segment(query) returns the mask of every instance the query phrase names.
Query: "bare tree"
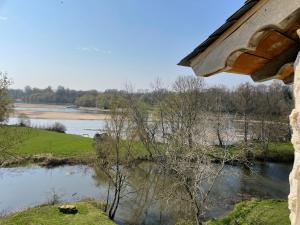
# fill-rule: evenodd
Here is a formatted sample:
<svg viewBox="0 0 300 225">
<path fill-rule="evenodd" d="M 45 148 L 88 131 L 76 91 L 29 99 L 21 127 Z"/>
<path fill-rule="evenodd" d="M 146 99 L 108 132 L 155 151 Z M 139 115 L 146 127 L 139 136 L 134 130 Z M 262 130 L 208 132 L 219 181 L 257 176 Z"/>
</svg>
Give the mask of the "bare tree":
<svg viewBox="0 0 300 225">
<path fill-rule="evenodd" d="M 185 194 L 182 198 L 189 203 L 192 209 L 195 220 L 198 225 L 204 221 L 206 209 L 211 200 L 210 195 L 219 175 L 221 174 L 226 162 L 230 158 L 226 147 L 227 140 L 224 135 L 224 148 L 216 152 L 214 148 L 209 144 L 208 137 L 210 132 L 207 108 L 208 103 L 204 98 L 205 87 L 203 79 L 194 77 L 179 77 L 173 86 L 173 91 L 169 96 L 164 99 L 163 112 L 166 128 L 168 134 L 164 141 L 164 157 L 160 164 L 164 171 L 173 175 L 176 181 L 170 189 L 170 195 L 178 194 L 176 190 L 183 189 Z M 218 158 L 218 164 L 212 162 L 214 157 Z"/>
<path fill-rule="evenodd" d="M 244 146 L 244 153 L 247 160 L 251 157 L 251 154 L 248 141 L 249 131 L 249 125 L 250 115 L 253 113 L 254 109 L 254 103 L 255 99 L 254 94 L 254 87 L 249 83 L 245 83 L 241 85 L 240 85 L 236 91 L 235 94 L 235 100 L 234 102 L 238 112 L 243 118 L 243 126 Z"/>
<path fill-rule="evenodd" d="M 285 112 L 288 107 L 289 109 L 289 101 L 286 97 L 286 90 L 283 85 L 277 82 L 273 82 L 270 86 L 262 85 L 256 86 L 254 92 L 255 98 L 255 106 L 254 111 L 257 121 L 253 120 L 253 132 L 255 140 L 257 140 L 261 147 L 263 155 L 265 159 L 268 154 L 269 146 L 270 141 L 282 141 L 289 140 L 290 133 L 289 124 L 286 120 L 287 120 L 288 116 L 286 112 Z"/>
<path fill-rule="evenodd" d="M 168 150 L 169 155 L 168 156 L 163 164 L 166 170 L 170 171 L 174 176 L 176 181 L 170 189 L 172 194 L 177 194 L 176 189 L 183 189 L 186 195 L 182 196 L 182 200 L 188 202 L 192 209 L 195 220 L 198 225 L 203 223 L 208 204 L 212 204 L 210 195 L 217 180 L 217 179 L 224 169 L 225 163 L 225 156 L 216 164 L 212 163 L 210 155 L 212 149 L 208 146 L 203 146 L 197 145 L 192 149 L 188 146 L 186 146 L 184 154 L 178 154 L 177 151 L 178 147 L 177 144 L 174 146 L 169 146 L 173 148 Z M 226 155 L 225 150 L 224 153 Z"/>
<path fill-rule="evenodd" d="M 217 151 L 209 142 L 208 137 L 210 132 L 209 125 L 208 114 L 205 112 L 193 107 L 184 106 L 184 104 L 191 104 L 190 102 L 182 101 L 179 108 L 194 110 L 187 115 L 194 115 L 192 123 L 180 122 L 181 114 L 176 114 L 171 117 L 173 118 L 179 116 L 179 118 L 167 122 L 171 123 L 180 120 L 179 129 L 169 133 L 166 143 L 165 156 L 161 164 L 165 171 L 167 171 L 174 176 L 176 182 L 174 182 L 172 187 L 170 187 L 170 194 L 176 194 L 178 189 L 184 190 L 185 195 L 182 196 L 182 200 L 188 202 L 192 209 L 195 220 L 198 225 L 202 224 L 206 211 L 208 205 L 212 203 L 211 193 L 214 187 L 218 177 L 222 172 L 226 162 L 230 159 L 227 148 L 226 149 L 228 141 L 224 136 L 224 148 L 222 148 Z M 217 158 L 218 163 L 213 163 L 213 158 Z M 176 105 L 176 108 L 170 111 L 175 112 L 179 105 Z M 196 105 L 201 108 L 201 102 Z"/>
<path fill-rule="evenodd" d="M 162 139 L 165 139 L 167 134 L 167 127 L 165 115 L 165 108 L 164 101 L 169 93 L 169 91 L 165 88 L 164 88 L 162 83 L 160 79 L 157 79 L 152 85 L 153 91 L 152 91 L 155 102 L 156 103 L 154 113 L 154 118 L 160 121 L 160 126 L 162 137 Z"/>
<path fill-rule="evenodd" d="M 230 99 L 229 95 L 229 91 L 224 87 L 221 86 L 217 87 L 209 88 L 206 94 L 206 97 L 208 101 L 206 104 L 207 104 L 207 112 L 211 112 L 210 121 L 211 126 L 214 133 L 214 137 L 216 137 L 219 146 L 223 148 L 224 148 L 226 144 L 224 138 L 228 135 L 227 132 L 232 131 L 232 129 L 228 129 L 231 125 L 232 127 L 233 119 L 235 117 L 234 113 L 230 113 L 229 99 Z"/>
<path fill-rule="evenodd" d="M 158 138 L 158 134 L 160 131 L 160 124 L 164 124 L 163 120 L 158 120 L 154 117 L 154 113 L 147 108 L 133 93 L 133 88 L 127 85 L 127 95 L 126 97 L 129 110 L 128 120 L 132 122 L 133 127 L 132 128 L 135 135 L 143 144 L 151 160 L 156 156 L 160 156 L 160 149 L 158 143 L 159 142 Z"/>
<path fill-rule="evenodd" d="M 128 186 L 127 180 L 128 174 L 126 168 L 132 160 L 132 156 L 131 151 L 133 147 L 131 140 L 131 128 L 128 119 L 127 121 L 129 113 L 126 101 L 120 97 L 116 97 L 113 103 L 113 106 L 110 113 L 110 120 L 107 121 L 106 128 L 107 133 L 103 134 L 96 138 L 95 145 L 97 156 L 97 167 L 101 169 L 109 181 L 109 185 L 107 195 L 107 201 L 106 210 L 108 213 L 109 218 L 114 219 L 120 203 L 120 201 L 127 193 L 125 193 Z"/>
<path fill-rule="evenodd" d="M 167 122 L 167 129 L 169 133 L 176 134 L 180 134 L 184 135 L 184 140 L 182 138 L 178 140 L 187 141 L 190 148 L 193 148 L 194 142 L 193 136 L 194 130 L 197 126 L 197 121 L 199 121 L 199 116 L 201 116 L 201 112 L 204 111 L 204 104 L 203 97 L 202 93 L 204 88 L 204 82 L 202 78 L 192 77 L 179 77 L 175 82 L 173 88 L 173 92 L 166 98 L 164 102 L 165 118 Z"/>
</svg>

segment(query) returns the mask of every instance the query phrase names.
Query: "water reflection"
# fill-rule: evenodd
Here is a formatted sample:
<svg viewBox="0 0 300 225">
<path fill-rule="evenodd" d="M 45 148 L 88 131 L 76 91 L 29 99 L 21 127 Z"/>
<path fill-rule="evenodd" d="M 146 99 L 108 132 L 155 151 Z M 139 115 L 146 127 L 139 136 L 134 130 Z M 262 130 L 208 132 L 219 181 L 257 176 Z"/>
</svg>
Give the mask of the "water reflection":
<svg viewBox="0 0 300 225">
<path fill-rule="evenodd" d="M 0 211 L 5 212 L 10 212 L 44 203 L 48 201 L 51 190 L 55 190 L 60 197 L 62 201 L 76 201 L 88 197 L 105 200 L 107 191 L 108 183 L 105 177 L 101 171 L 84 166 L 67 166 L 51 169 L 47 169 L 38 167 L 26 168 L 0 168 Z M 189 215 L 190 211 L 189 207 L 182 197 L 183 197 L 181 190 L 170 190 L 171 185 L 174 180 L 168 175 L 163 174 L 155 164 L 143 163 L 130 169 L 129 183 L 130 183 L 129 191 L 134 193 L 123 198 L 116 219 L 119 224 L 168 225 L 174 224 L 177 219 L 182 218 Z M 230 210 L 235 201 L 241 200 L 245 197 L 286 198 L 289 192 L 288 175 L 291 169 L 291 165 L 268 163 L 256 165 L 253 173 L 238 167 L 227 166 L 223 175 L 219 177 L 217 184 L 212 193 L 213 202 L 208 211 L 209 217 L 216 217 L 221 215 Z M 166 198 L 170 192 L 173 192 L 172 198 Z"/>
</svg>

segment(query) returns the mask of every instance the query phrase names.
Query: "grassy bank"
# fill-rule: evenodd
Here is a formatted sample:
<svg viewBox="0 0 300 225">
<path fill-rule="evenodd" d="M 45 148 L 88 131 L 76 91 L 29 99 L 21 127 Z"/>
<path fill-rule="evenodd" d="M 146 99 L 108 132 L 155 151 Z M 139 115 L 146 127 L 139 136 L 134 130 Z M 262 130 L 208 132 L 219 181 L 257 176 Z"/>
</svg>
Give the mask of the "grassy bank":
<svg viewBox="0 0 300 225">
<path fill-rule="evenodd" d="M 38 129 L 33 128 L 10 126 L 1 126 L 0 143 L 0 147 L 6 146 L 5 154 L 1 154 L 0 161 L 0 166 L 5 167 L 33 164 L 37 164 L 48 167 L 67 164 L 86 164 L 93 159 L 95 154 L 92 146 L 93 140 L 91 139 L 75 135 L 71 135 Z"/>
<path fill-rule="evenodd" d="M 23 141 L 9 148 L 9 153 L 14 156 L 12 162 L 8 162 L 5 166 L 12 166 L 31 163 L 41 163 L 45 162 L 51 165 L 52 163 L 57 165 L 68 164 L 77 164 L 89 162 L 95 159 L 95 151 L 93 147 L 93 139 L 80 136 L 54 132 L 41 129 L 9 126 L 0 127 L 6 131 L 1 130 L 0 140 L 0 144 L 13 137 L 15 137 Z M 259 160 L 273 161 L 276 162 L 293 162 L 294 152 L 293 147 L 291 143 L 270 143 L 268 154 L 264 155 L 259 144 L 253 144 L 252 150 L 253 148 L 254 157 Z M 133 143 L 131 151 L 136 158 L 147 158 L 148 154 L 142 143 L 138 141 Z M 241 153 L 241 147 L 237 146 L 233 146 L 228 149 L 232 155 Z M 216 152 L 212 154 L 217 157 L 218 147 L 215 148 Z M 127 145 L 127 141 L 123 141 L 123 145 Z M 4 160 L 0 159 L 0 163 Z"/>
<path fill-rule="evenodd" d="M 293 162 L 294 158 L 294 150 L 293 146 L 291 142 L 272 142 L 268 144 L 268 150 L 264 153 L 262 146 L 258 143 L 254 142 L 249 144 L 249 147 L 254 159 L 260 161 L 276 162 L 289 163 Z M 242 153 L 243 145 L 241 144 L 239 145 L 233 145 L 228 147 L 228 150 L 230 154 L 234 157 L 238 158 L 243 156 L 243 151 Z M 213 154 L 214 157 L 218 158 L 218 151 L 221 150 L 220 147 L 216 146 L 215 151 Z"/>
<path fill-rule="evenodd" d="M 290 225 L 289 216 L 288 204 L 286 200 L 253 200 L 251 201 L 247 201 L 240 203 L 236 205 L 233 211 L 223 218 L 218 220 L 213 220 L 209 221 L 206 225 Z"/>
<path fill-rule="evenodd" d="M 38 129 L 20 127 L 17 129 L 24 129 L 23 134 L 26 135 L 23 142 L 15 146 L 11 149 L 13 153 L 24 156 L 28 155 L 47 154 L 51 154 L 56 157 L 71 157 L 77 156 L 84 157 L 94 153 L 92 145 L 93 140 L 92 139 L 76 135 L 72 135 L 60 133 Z M 9 126 L 7 129 L 11 129 Z"/>
<path fill-rule="evenodd" d="M 3 225 L 88 225 L 116 225 L 113 221 L 109 220 L 107 216 L 97 207 L 95 203 L 91 202 L 78 202 L 73 204 L 78 208 L 78 213 L 73 215 L 63 214 L 58 211 L 58 205 L 44 206 L 37 207 L 29 209 L 25 211 L 16 213 L 2 219 L 0 219 L 0 224 Z"/>
<path fill-rule="evenodd" d="M 2 133 L 0 140 L 2 144 L 6 139 L 14 136 L 23 141 L 9 148 L 9 154 L 15 157 L 11 157 L 7 165 L 8 166 L 12 166 L 20 164 L 33 163 L 41 163 L 49 161 L 49 163 L 53 162 L 55 164 L 73 164 L 89 162 L 95 159 L 95 151 L 93 147 L 93 139 L 80 136 L 54 132 L 41 129 L 23 127 L 5 126 L 0 129 L 6 129 Z M 133 154 L 137 157 L 146 157 L 147 153 L 141 142 L 135 142 L 132 149 Z M 127 143 L 124 140 L 124 145 Z"/>
<path fill-rule="evenodd" d="M 293 162 L 294 158 L 294 150 L 293 146 L 291 142 L 270 142 L 268 146 L 268 150 L 265 156 L 260 145 L 258 144 L 255 145 L 254 151 L 254 155 L 256 159 L 261 160 L 265 160 L 275 162 Z"/>
</svg>

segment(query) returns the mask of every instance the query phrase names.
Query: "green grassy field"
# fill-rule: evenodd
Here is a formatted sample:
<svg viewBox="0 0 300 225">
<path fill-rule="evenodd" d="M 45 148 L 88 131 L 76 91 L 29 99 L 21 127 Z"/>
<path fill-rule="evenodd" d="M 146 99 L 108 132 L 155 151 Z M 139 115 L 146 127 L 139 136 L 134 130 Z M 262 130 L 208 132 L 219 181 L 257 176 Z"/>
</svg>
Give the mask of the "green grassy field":
<svg viewBox="0 0 300 225">
<path fill-rule="evenodd" d="M 235 206 L 234 210 L 222 219 L 209 221 L 206 225 L 290 225 L 289 215 L 288 204 L 286 200 L 253 200 L 251 201 L 247 201 L 240 203 Z"/>
<path fill-rule="evenodd" d="M 78 210 L 78 213 L 73 215 L 63 214 L 58 211 L 58 205 L 44 206 L 37 207 L 29 209 L 25 211 L 16 213 L 9 216 L 0 220 L 0 225 L 101 225 L 116 225 L 113 221 L 109 220 L 107 216 L 98 208 L 91 202 L 76 202 L 78 203 L 71 203 L 76 206 Z"/>
<path fill-rule="evenodd" d="M 1 128 L 6 130 L 0 137 L 0 143 L 13 136 L 17 137 L 17 139 L 22 139 L 21 143 L 19 143 L 10 148 L 10 152 L 15 155 L 20 156 L 30 156 L 44 154 L 50 154 L 55 157 L 78 157 L 76 158 L 95 157 L 95 151 L 93 145 L 93 139 L 84 137 L 77 135 L 72 135 L 39 129 L 22 127 L 6 126 Z M 132 154 L 137 157 L 144 157 L 148 155 L 142 143 L 137 141 L 133 143 Z M 126 145 L 126 141 L 123 141 L 123 144 Z"/>
<path fill-rule="evenodd" d="M 77 135 L 72 135 L 43 130 L 30 128 L 17 127 L 18 134 L 23 139 L 22 143 L 16 145 L 10 150 L 14 153 L 21 155 L 51 154 L 57 157 L 80 156 L 87 156 L 95 153 L 92 146 L 93 140 L 89 138 L 82 137 Z M 14 127 L 7 127 L 4 129 L 10 129 L 13 131 Z"/>
</svg>

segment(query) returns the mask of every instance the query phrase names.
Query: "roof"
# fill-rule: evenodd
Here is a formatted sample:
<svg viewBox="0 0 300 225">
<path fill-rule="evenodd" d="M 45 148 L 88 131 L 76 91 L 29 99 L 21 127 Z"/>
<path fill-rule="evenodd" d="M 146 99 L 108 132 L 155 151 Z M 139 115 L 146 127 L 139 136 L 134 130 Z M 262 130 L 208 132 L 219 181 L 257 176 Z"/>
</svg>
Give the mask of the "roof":
<svg viewBox="0 0 300 225">
<path fill-rule="evenodd" d="M 229 28 L 234 24 L 246 13 L 256 4 L 261 0 L 247 0 L 243 6 L 231 16 L 226 20 L 226 22 L 213 33 L 202 43 L 197 47 L 188 55 L 180 61 L 178 65 L 185 66 L 189 66 L 190 64 L 190 60 L 200 53 L 204 52 L 207 48 L 208 47 L 216 40 Z"/>
<path fill-rule="evenodd" d="M 247 75 L 251 77 L 254 81 L 263 81 L 273 79 L 281 80 L 286 83 L 290 83 L 293 81 L 294 71 L 293 65 L 300 50 L 299 36 L 298 31 L 300 27 L 300 0 L 248 0 L 240 9 L 227 19 L 225 23 L 211 35 L 191 53 L 178 64 L 191 67 L 197 76 L 208 77 L 223 72 Z"/>
</svg>

